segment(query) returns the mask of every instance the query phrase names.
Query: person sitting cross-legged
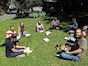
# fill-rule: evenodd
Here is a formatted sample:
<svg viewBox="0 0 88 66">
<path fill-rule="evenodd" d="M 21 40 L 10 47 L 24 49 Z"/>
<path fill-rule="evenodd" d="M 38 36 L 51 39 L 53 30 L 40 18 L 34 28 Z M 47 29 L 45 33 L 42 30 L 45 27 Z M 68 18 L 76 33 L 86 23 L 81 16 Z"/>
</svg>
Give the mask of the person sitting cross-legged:
<svg viewBox="0 0 88 66">
<path fill-rule="evenodd" d="M 36 32 L 44 32 L 45 29 L 44 28 L 43 24 L 39 21 L 36 25 Z"/>
<path fill-rule="evenodd" d="M 27 55 L 33 51 L 29 49 L 31 48 L 19 45 L 17 41 L 16 42 L 16 38 L 10 37 L 9 34 L 8 37 L 6 37 L 5 45 L 6 43 L 5 48 L 6 52 L 4 53 L 6 53 L 6 57 L 24 57 L 27 53 Z"/>
<path fill-rule="evenodd" d="M 60 29 L 61 27 L 60 22 L 61 21 L 56 18 L 54 18 L 51 23 L 51 28 L 54 29 Z"/>
<path fill-rule="evenodd" d="M 86 55 L 87 47 L 87 41 L 84 36 L 84 34 L 81 29 L 76 29 L 76 35 L 78 47 L 77 49 L 70 51 L 66 50 L 65 52 L 60 53 L 59 57 L 66 60 L 79 61 L 80 61 L 81 58 L 85 55 Z"/>
<path fill-rule="evenodd" d="M 61 45 L 57 44 L 55 48 L 56 48 L 57 52 L 57 55 L 55 56 L 60 56 L 60 53 L 67 51 L 70 51 L 71 49 L 71 47 L 69 43 L 65 43 L 65 45 L 64 45 L 59 44 Z"/>
<path fill-rule="evenodd" d="M 68 27 L 63 31 L 68 32 L 71 30 L 76 30 L 78 27 L 79 26 L 76 18 L 74 17 L 73 17 L 71 22 Z"/>
</svg>

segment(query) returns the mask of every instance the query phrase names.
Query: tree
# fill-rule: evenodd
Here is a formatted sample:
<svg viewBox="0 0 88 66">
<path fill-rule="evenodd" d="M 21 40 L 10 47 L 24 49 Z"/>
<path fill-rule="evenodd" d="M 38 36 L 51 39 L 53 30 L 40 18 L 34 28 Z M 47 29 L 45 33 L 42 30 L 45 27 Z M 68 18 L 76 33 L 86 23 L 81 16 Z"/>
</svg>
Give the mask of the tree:
<svg viewBox="0 0 88 66">
<path fill-rule="evenodd" d="M 0 0 L 0 14 L 2 14 L 6 12 L 8 8 L 8 1 L 10 0 Z"/>
</svg>

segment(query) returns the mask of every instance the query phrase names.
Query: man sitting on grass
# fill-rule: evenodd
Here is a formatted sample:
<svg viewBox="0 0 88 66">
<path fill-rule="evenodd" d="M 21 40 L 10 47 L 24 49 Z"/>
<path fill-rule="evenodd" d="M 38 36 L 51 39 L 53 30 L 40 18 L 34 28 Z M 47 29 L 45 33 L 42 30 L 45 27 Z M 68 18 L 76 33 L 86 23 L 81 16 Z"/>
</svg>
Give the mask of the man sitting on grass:
<svg viewBox="0 0 88 66">
<path fill-rule="evenodd" d="M 65 50 L 67 51 L 60 53 L 59 57 L 63 59 L 67 60 L 80 61 L 80 57 L 81 59 L 83 55 L 84 57 L 86 50 L 87 52 L 87 41 L 84 36 L 84 34 L 81 29 L 76 29 L 76 31 L 77 43 L 79 47 L 76 49 L 72 51 Z"/>
</svg>

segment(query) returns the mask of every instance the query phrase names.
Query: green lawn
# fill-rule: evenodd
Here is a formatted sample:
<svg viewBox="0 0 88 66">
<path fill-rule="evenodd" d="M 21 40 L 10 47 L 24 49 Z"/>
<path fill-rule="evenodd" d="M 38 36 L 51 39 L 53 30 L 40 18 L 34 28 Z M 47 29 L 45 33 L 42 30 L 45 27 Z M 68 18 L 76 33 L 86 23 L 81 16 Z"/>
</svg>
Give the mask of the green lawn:
<svg viewBox="0 0 88 66">
<path fill-rule="evenodd" d="M 49 22 L 46 20 L 41 19 L 43 18 L 32 19 L 26 18 L 24 19 L 9 19 L 1 21 L 0 22 L 0 43 L 1 45 L 4 41 L 4 38 L 6 30 L 10 29 L 8 28 L 10 27 L 8 26 L 15 25 L 16 29 L 15 27 L 16 31 L 17 31 L 18 26 L 21 21 L 24 22 L 24 23 L 26 26 L 28 32 L 32 34 L 29 38 L 27 38 L 25 37 L 20 40 L 23 45 L 31 47 L 33 50 L 33 51 L 30 55 L 23 58 L 6 58 L 5 55 L 5 49 L 4 47 L 0 47 L 0 66 L 88 66 L 88 54 L 87 52 L 87 56 L 83 58 L 83 60 L 79 62 L 68 61 L 59 59 L 56 57 L 55 58 L 55 53 L 56 51 L 54 47 L 56 45 L 57 41 L 62 43 L 63 44 L 65 42 L 63 38 L 68 34 L 65 34 L 64 32 L 56 30 L 53 30 L 51 35 L 49 36 L 50 40 L 50 42 L 46 43 L 42 40 L 45 36 L 45 33 L 36 33 L 35 30 L 36 21 L 37 23 L 40 19 L 44 25 L 46 30 L 49 28 Z"/>
</svg>

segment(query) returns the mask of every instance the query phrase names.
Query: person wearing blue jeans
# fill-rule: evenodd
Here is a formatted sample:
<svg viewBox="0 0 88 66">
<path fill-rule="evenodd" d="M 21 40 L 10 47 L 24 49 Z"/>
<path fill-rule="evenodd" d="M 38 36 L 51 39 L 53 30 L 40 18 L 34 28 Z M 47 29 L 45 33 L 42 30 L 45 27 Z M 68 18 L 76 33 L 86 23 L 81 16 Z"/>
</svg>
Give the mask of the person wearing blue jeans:
<svg viewBox="0 0 88 66">
<path fill-rule="evenodd" d="M 87 40 L 85 38 L 85 33 L 80 29 L 76 29 L 76 31 L 77 43 L 79 48 L 75 49 L 77 50 L 68 51 L 70 50 L 65 50 L 65 52 L 62 52 L 59 54 L 62 59 L 71 60 L 76 61 L 80 61 L 80 58 L 85 55 L 86 55 L 87 47 Z"/>
<path fill-rule="evenodd" d="M 78 61 L 80 61 L 80 57 L 78 56 L 73 55 L 65 53 L 66 52 L 62 52 L 60 55 L 61 58 L 67 60 Z"/>
</svg>

